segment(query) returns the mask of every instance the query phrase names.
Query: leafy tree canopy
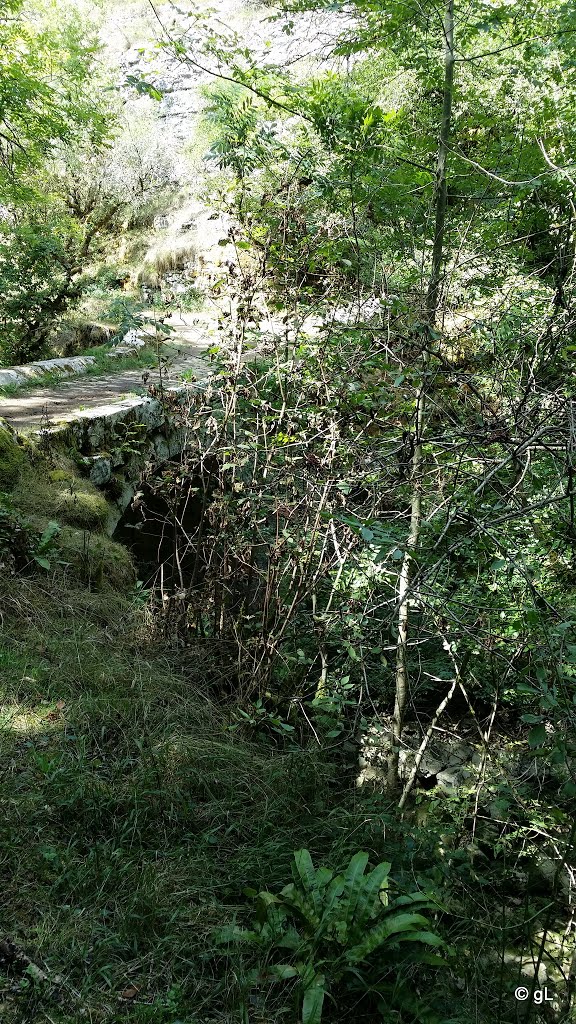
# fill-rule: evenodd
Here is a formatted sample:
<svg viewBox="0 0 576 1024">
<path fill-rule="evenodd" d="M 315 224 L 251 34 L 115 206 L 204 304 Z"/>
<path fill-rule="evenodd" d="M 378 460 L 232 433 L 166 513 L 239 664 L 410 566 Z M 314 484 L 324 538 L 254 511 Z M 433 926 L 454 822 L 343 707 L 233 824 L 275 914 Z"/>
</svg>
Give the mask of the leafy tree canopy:
<svg viewBox="0 0 576 1024">
<path fill-rule="evenodd" d="M 61 143 L 84 142 L 97 147 L 106 139 L 111 127 L 109 104 L 102 100 L 95 74 L 95 64 L 99 48 L 95 33 L 86 29 L 77 13 L 68 12 L 65 18 L 57 17 L 56 6 L 49 4 L 30 10 L 23 0 L 6 0 L 0 15 L 0 188 L 6 199 L 22 197 L 31 184 L 22 177 L 26 171 L 39 166 Z"/>
</svg>

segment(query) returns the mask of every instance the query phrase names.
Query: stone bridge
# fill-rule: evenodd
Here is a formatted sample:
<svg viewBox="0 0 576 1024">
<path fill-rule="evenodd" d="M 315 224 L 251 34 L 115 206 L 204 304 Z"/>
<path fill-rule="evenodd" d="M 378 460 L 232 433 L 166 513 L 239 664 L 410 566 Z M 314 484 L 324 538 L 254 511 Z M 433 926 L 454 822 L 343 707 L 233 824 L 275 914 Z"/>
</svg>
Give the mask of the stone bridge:
<svg viewBox="0 0 576 1024">
<path fill-rule="evenodd" d="M 72 453 L 83 465 L 91 481 L 105 492 L 108 502 L 116 512 L 109 523 L 109 531 L 113 532 L 118 522 L 135 494 L 142 472 L 147 464 L 159 465 L 180 454 L 188 443 L 189 429 L 180 425 L 179 411 L 185 408 L 190 392 L 190 385 L 166 390 L 164 398 L 133 396 L 108 406 L 78 412 L 66 422 L 34 431 L 38 443 L 48 451 L 52 446 Z"/>
<path fill-rule="evenodd" d="M 160 398 L 148 394 L 134 395 L 103 405 L 74 410 L 56 422 L 47 419 L 24 429 L 9 416 L 5 416 L 5 423 L 48 452 L 60 450 L 73 456 L 83 467 L 92 482 L 104 492 L 113 511 L 107 532 L 112 533 L 132 499 L 146 464 L 160 465 L 181 453 L 188 444 L 189 428 L 183 427 L 181 415 L 193 391 L 206 386 L 206 380 L 189 384 L 173 384 L 164 388 Z M 0 418 L 4 415 L 3 403 L 0 399 Z"/>
<path fill-rule="evenodd" d="M 74 455 L 94 484 L 103 490 L 114 512 L 109 527 L 111 533 L 132 499 L 146 463 L 158 465 L 178 455 L 186 446 L 188 431 L 179 425 L 181 418 L 179 412 L 188 402 L 191 392 L 205 386 L 212 371 L 205 352 L 213 342 L 213 336 L 197 325 L 178 320 L 179 349 L 174 362 L 163 370 L 134 370 L 100 376 L 88 376 L 0 397 L 0 416 L 10 427 L 46 449 L 59 449 Z M 194 381 L 183 380 L 183 374 Z"/>
</svg>

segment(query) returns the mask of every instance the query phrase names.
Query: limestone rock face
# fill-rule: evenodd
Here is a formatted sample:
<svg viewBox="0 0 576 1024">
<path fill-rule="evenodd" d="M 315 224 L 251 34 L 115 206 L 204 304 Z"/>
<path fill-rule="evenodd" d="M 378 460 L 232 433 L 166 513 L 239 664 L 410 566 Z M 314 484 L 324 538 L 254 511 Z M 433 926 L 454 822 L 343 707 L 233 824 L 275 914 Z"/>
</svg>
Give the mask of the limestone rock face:
<svg viewBox="0 0 576 1024">
<path fill-rule="evenodd" d="M 143 348 L 146 344 L 146 339 L 142 333 L 132 328 L 126 332 L 122 340 L 122 348 L 128 349 L 139 348 Z M 115 351 L 118 351 L 119 346 L 117 346 Z"/>
<path fill-rule="evenodd" d="M 447 794 L 453 793 L 467 783 L 482 762 L 482 758 L 472 745 L 455 737 L 433 737 L 426 748 L 418 766 L 417 779 L 426 788 L 434 787 Z M 370 781 L 386 786 L 388 761 L 392 746 L 392 730 L 390 722 L 382 721 L 371 726 L 361 742 L 362 751 L 359 760 L 360 772 L 357 781 L 358 786 Z M 404 731 L 402 748 L 399 757 L 399 773 L 402 781 L 406 782 L 412 773 L 422 737 L 418 730 L 408 727 Z"/>
<path fill-rule="evenodd" d="M 112 476 L 112 467 L 110 459 L 102 456 L 97 456 L 92 458 L 92 463 L 89 474 L 91 482 L 98 486 L 102 486 L 109 482 Z"/>
</svg>

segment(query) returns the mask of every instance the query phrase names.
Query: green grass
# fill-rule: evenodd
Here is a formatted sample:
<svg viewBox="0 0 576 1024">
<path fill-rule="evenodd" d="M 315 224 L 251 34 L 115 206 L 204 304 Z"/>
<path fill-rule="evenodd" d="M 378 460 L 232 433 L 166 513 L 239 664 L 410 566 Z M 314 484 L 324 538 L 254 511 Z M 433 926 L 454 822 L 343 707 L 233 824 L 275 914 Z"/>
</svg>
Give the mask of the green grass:
<svg viewBox="0 0 576 1024">
<path fill-rule="evenodd" d="M 49 553 L 50 570 L 0 576 L 0 871 L 2 891 L 2 931 L 47 977 L 40 981 L 0 959 L 0 1020 L 5 1024 L 33 1021 L 156 1024 L 234 1023 L 251 987 L 242 958 L 232 966 L 213 938 L 216 929 L 253 910 L 244 888 L 281 888 L 289 879 L 293 850 L 304 845 L 321 859 L 337 863 L 375 835 L 373 825 L 317 749 L 286 752 L 229 731 L 235 708 L 220 705 L 216 695 L 230 673 L 217 644 L 201 643 L 182 649 L 162 639 L 141 596 L 127 551 L 106 537 L 102 498 L 64 454 L 46 464 L 30 454 L 9 499 L 10 507 L 41 529 L 51 516 L 63 525 Z M 284 1021 L 282 992 L 250 1017 L 254 1024 Z M 90 530 L 79 525 L 87 511 L 98 515 Z"/>
<path fill-rule="evenodd" d="M 391 1012 L 389 1016 L 361 1016 L 346 999 L 326 1004 L 326 1024 L 469 1024 L 492 1024 L 502 1002 L 501 1024 L 513 1024 L 518 972 L 513 960 L 504 974 L 492 956 L 504 941 L 513 953 L 538 948 L 531 929 L 550 894 L 532 890 L 520 901 L 516 860 L 467 848 L 466 806 L 431 793 L 401 820 L 391 810 L 383 793 L 354 787 L 354 747 L 345 763 L 316 744 L 288 751 L 253 733 L 229 730 L 239 719 L 234 698 L 218 698 L 234 686 L 222 643 L 194 640 L 184 647 L 164 634 L 137 585 L 128 550 L 106 537 L 106 502 L 66 455 L 52 452 L 50 464 L 25 447 L 7 505 L 41 531 L 51 517 L 62 525 L 48 553 L 49 569 L 0 575 L 0 941 L 7 937 L 38 969 L 26 972 L 0 955 L 0 1024 L 81 1024 L 297 1024 L 297 1011 L 289 985 L 258 984 L 253 970 L 265 968 L 267 955 L 250 950 L 229 957 L 213 936 L 224 924 L 253 922 L 254 902 L 246 890 L 279 892 L 290 879 L 294 850 L 307 847 L 316 864 L 342 868 L 357 850 L 366 849 L 373 864 L 390 859 L 394 893 L 420 889 L 436 894 L 443 908 L 433 926 L 457 948 L 456 957 L 440 970 L 409 967 L 397 977 L 421 1009 L 427 996 L 436 1001 L 430 1016 Z M 559 906 L 553 928 L 563 937 L 565 908 Z"/>
<path fill-rule="evenodd" d="M 81 477 L 75 467 L 38 473 L 36 469 L 28 466 L 23 471 L 12 489 L 12 500 L 19 510 L 26 515 L 48 520 L 52 519 L 64 524 L 86 530 L 101 531 L 107 526 L 110 510 L 105 498 L 89 480 Z"/>
<path fill-rule="evenodd" d="M 370 837 L 361 808 L 343 803 L 334 811 L 335 773 L 313 750 L 289 754 L 234 736 L 226 729 L 230 715 L 206 690 L 223 674 L 216 651 L 204 645 L 176 653 L 152 635 L 146 612 L 125 592 L 94 592 L 58 566 L 51 575 L 22 576 L 0 583 L 0 597 L 4 626 L 0 642 L 0 776 L 5 780 L 0 797 L 0 861 L 3 880 L 3 930 L 53 981 L 39 983 L 0 968 L 0 1010 L 3 1024 L 39 1019 L 71 1024 L 86 1018 L 96 1022 L 236 1022 L 244 984 L 240 962 L 233 971 L 212 940 L 213 930 L 247 911 L 243 888 L 280 887 L 289 880 L 292 851 L 301 845 L 334 862 Z M 286 1019 L 272 1003 L 249 1018 L 257 1024 Z M 120 997 L 133 984 L 139 992 L 132 1000 Z"/>
</svg>

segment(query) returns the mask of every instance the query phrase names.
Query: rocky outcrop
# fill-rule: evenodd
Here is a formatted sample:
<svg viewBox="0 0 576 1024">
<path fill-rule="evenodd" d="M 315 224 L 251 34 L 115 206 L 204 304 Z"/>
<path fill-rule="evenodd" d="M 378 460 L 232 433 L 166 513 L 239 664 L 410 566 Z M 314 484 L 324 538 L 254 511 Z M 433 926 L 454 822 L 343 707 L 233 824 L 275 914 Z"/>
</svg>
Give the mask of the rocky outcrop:
<svg viewBox="0 0 576 1024">
<path fill-rule="evenodd" d="M 424 789 L 437 788 L 448 794 L 455 792 L 462 787 L 473 782 L 482 764 L 482 752 L 478 747 L 455 737 L 438 733 L 423 754 L 418 767 L 417 781 Z M 388 762 L 392 747 L 392 730 L 389 722 L 372 724 L 363 739 L 359 761 L 360 773 L 357 781 L 359 786 L 369 781 L 386 786 Z M 407 727 L 403 737 L 403 746 L 400 752 L 399 767 L 400 777 L 403 782 L 407 781 L 413 769 L 421 739 L 420 733 Z"/>
</svg>

